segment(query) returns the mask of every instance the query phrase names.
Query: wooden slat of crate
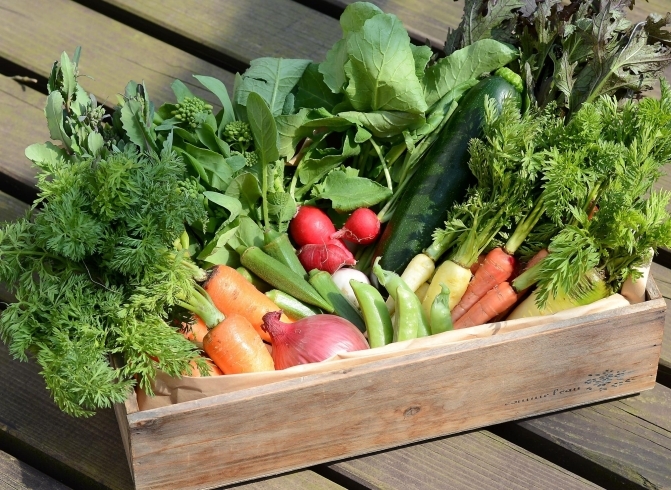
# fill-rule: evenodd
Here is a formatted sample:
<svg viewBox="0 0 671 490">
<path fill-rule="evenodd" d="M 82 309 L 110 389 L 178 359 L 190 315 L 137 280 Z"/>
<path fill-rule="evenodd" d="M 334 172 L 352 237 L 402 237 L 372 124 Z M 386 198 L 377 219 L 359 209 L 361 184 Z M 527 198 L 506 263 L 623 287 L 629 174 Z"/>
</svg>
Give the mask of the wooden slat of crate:
<svg viewBox="0 0 671 490">
<path fill-rule="evenodd" d="M 343 35 L 337 20 L 290 0 L 231 0 L 224 2 L 199 2 L 195 0 L 147 0 L 140 2 L 129 0 L 104 0 L 107 2 L 195 41 L 224 55 L 246 63 L 257 57 L 303 58 L 321 61 L 330 47 Z"/>
<path fill-rule="evenodd" d="M 330 466 L 335 471 L 351 478 L 367 488 L 395 488 L 407 490 L 444 489 L 469 489 L 474 490 L 489 489 L 524 490 L 535 488 L 560 488 L 565 490 L 574 489 L 600 488 L 592 483 L 549 462 L 485 430 L 463 434 L 352 459 Z"/>
<path fill-rule="evenodd" d="M 15 454 L 23 461 L 41 469 L 59 480 L 77 488 L 131 490 L 133 486 L 119 432 L 119 428 L 112 409 L 102 410 L 90 419 L 76 419 L 62 413 L 52 402 L 39 373 L 39 368 L 34 362 L 22 363 L 11 359 L 5 346 L 0 342 L 0 371 L 6 373 L 0 380 L 0 450 Z M 298 490 L 334 490 L 341 487 L 311 471 L 302 471 L 248 484 L 242 488 L 253 490 L 293 489 Z M 2 471 L 0 461 L 0 479 Z"/>
<path fill-rule="evenodd" d="M 668 381 L 671 381 L 671 314 L 667 314 L 665 324 L 664 335 L 660 357 L 659 365 L 660 373 L 658 374 L 665 378 L 667 386 L 671 386 Z M 651 271 L 654 276 L 659 289 L 667 304 L 667 312 L 671 307 L 671 270 L 664 266 L 654 263 L 652 263 Z"/>
<path fill-rule="evenodd" d="M 99 101 L 115 105 L 117 94 L 122 93 L 127 82 L 132 79 L 146 82 L 151 99 L 158 104 L 175 99 L 169 86 L 175 78 L 180 79 L 197 95 L 216 104 L 217 100 L 192 77 L 193 73 L 218 77 L 229 87 L 233 87 L 233 75 L 228 72 L 74 2 L 66 0 L 52 0 L 45 2 L 38 0 L 24 0 L 20 2 L 9 0 L 0 0 L 0 40 L 0 56 L 35 73 L 48 77 L 52 63 L 59 58 L 62 51 L 67 51 L 71 56 L 78 44 L 82 46 L 80 73 L 96 79 L 79 81 L 85 88 L 96 95 Z"/>
<path fill-rule="evenodd" d="M 671 389 L 657 383 L 654 389 L 639 395 L 506 425 L 501 432 L 506 438 L 519 443 L 538 455 L 560 463 L 564 467 L 608 488 L 638 488 L 652 489 L 671 488 Z"/>
<path fill-rule="evenodd" d="M 5 452 L 0 451 L 0 488 L 7 490 L 66 490 L 69 488 L 32 467 L 18 460 Z"/>
</svg>

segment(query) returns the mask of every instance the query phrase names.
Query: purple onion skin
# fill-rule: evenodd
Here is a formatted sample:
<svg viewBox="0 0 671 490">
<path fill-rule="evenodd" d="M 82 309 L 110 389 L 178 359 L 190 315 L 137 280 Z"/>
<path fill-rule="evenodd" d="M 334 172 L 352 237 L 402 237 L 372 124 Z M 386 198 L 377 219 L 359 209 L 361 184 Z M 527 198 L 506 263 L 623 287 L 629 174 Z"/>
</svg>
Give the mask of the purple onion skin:
<svg viewBox="0 0 671 490">
<path fill-rule="evenodd" d="M 281 312 L 270 312 L 263 316 L 263 329 L 270 334 L 273 346 L 272 355 L 276 369 L 284 369 L 297 365 L 323 361 L 339 353 L 370 349 L 366 339 L 356 326 L 347 320 L 335 315 L 323 314 L 311 316 L 292 323 L 285 323 L 280 321 Z"/>
</svg>

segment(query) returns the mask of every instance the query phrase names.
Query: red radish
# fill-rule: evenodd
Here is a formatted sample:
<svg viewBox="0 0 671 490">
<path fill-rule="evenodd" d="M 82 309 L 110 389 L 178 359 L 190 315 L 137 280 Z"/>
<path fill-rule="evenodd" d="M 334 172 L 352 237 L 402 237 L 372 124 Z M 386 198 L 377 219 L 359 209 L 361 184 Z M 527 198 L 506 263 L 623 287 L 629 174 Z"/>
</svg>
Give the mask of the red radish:
<svg viewBox="0 0 671 490">
<path fill-rule="evenodd" d="M 341 243 L 337 240 L 329 240 L 325 243 L 319 244 L 307 244 L 301 247 L 297 254 L 300 262 L 306 270 L 318 269 L 332 274 L 345 265 L 355 265 L 356 261 L 350 251 Z"/>
<path fill-rule="evenodd" d="M 376 214 L 368 208 L 359 208 L 352 213 L 342 228 L 331 236 L 333 238 L 343 238 L 349 241 L 355 242 L 362 245 L 366 245 L 372 243 L 379 235 L 381 224 Z"/>
<path fill-rule="evenodd" d="M 296 215 L 290 222 L 289 230 L 292 238 L 298 246 L 302 246 L 310 244 L 323 244 L 330 240 L 332 234 L 335 233 L 335 228 L 332 222 L 325 212 L 318 208 L 310 206 L 300 206 Z"/>
<path fill-rule="evenodd" d="M 263 329 L 268 332 L 272 340 L 273 348 L 272 355 L 276 370 L 285 369 L 296 365 L 323 361 L 339 353 L 369 349 L 369 345 L 360 331 L 352 323 L 345 319 L 335 315 L 320 314 L 305 318 L 290 324 L 279 321 L 281 312 L 270 312 L 263 316 Z"/>
</svg>

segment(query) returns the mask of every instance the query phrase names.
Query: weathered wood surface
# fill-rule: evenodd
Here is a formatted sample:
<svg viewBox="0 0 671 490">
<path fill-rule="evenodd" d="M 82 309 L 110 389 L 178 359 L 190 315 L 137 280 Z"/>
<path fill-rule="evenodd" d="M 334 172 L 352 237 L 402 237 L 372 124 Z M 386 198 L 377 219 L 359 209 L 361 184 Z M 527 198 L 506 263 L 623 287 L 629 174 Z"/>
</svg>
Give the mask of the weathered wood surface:
<svg viewBox="0 0 671 490">
<path fill-rule="evenodd" d="M 541 458 L 485 430 L 463 434 L 347 460 L 331 466 L 337 472 L 370 489 L 387 488 L 410 490 L 436 489 L 471 490 L 489 489 L 524 490 L 539 488 L 583 489 L 600 487 Z"/>
<path fill-rule="evenodd" d="M 664 334 L 659 364 L 660 372 L 667 380 L 671 380 L 671 314 L 667 314 L 665 321 Z M 667 304 L 667 311 L 671 310 L 671 270 L 666 267 L 653 263 L 651 269 L 651 271 L 660 290 Z"/>
<path fill-rule="evenodd" d="M 321 62 L 327 51 L 342 35 L 338 21 L 330 17 L 291 0 L 231 0 L 224 2 L 206 2 L 171 0 L 147 0 L 140 2 L 129 0 L 104 0 L 109 3 L 189 38 L 228 57 L 247 63 L 256 57 L 306 58 Z"/>
<path fill-rule="evenodd" d="M 614 310 L 583 318 L 471 341 L 466 345 L 450 345 L 393 359 L 387 359 L 336 372 L 315 375 L 129 415 L 136 485 L 140 488 L 193 488 L 215 482 L 222 484 L 391 447 L 401 444 L 546 412 L 653 387 L 664 319 L 659 299 L 630 307 L 628 316 Z M 221 459 L 206 470 L 192 463 L 206 457 L 216 445 Z M 196 430 L 204 417 L 211 421 L 207 431 Z M 210 470 L 218 471 L 220 480 L 210 480 Z M 602 386 L 594 386 L 594 380 L 608 381 Z M 460 376 L 446 377 L 445 373 L 456 373 Z M 255 412 L 254 421 L 247 415 Z"/>
<path fill-rule="evenodd" d="M 95 80 L 81 80 L 84 87 L 95 94 L 99 101 L 114 106 L 116 102 L 116 94 L 122 93 L 128 80 L 145 81 L 151 98 L 158 104 L 174 100 L 170 85 L 174 79 L 181 79 L 195 94 L 216 104 L 216 98 L 191 77 L 193 73 L 218 77 L 229 87 L 233 87 L 233 74 L 91 10 L 74 2 L 66 0 L 52 0 L 45 2 L 38 0 L 0 0 L 0 57 L 40 75 L 47 77 L 54 61 L 65 51 L 71 55 L 79 44 L 83 47 L 79 74 L 90 76 Z M 74 26 L 68 30 L 62 26 Z"/>
<path fill-rule="evenodd" d="M 66 490 L 70 488 L 62 484 L 23 462 L 0 450 L 0 487 L 4 490 Z"/>
<path fill-rule="evenodd" d="M 0 76 L 0 175 L 0 190 L 9 193 L 26 201 L 32 200 L 35 195 L 35 170 L 24 154 L 25 148 L 31 144 L 49 140 L 49 135 L 43 110 L 46 100 L 46 95 L 4 76 Z"/>
<path fill-rule="evenodd" d="M 578 474 L 588 474 L 591 481 L 609 488 L 637 488 L 654 489 L 671 488 L 671 389 L 657 384 L 653 390 L 631 397 L 510 424 L 502 428 L 500 433 L 538 455 L 560 464 L 565 468 Z"/>
</svg>

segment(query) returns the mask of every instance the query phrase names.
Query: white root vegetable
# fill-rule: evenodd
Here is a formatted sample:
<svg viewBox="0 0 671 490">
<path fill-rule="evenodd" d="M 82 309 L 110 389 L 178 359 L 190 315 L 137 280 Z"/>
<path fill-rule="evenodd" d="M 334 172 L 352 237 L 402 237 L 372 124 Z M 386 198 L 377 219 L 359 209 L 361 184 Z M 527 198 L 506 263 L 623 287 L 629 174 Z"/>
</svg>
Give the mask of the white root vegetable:
<svg viewBox="0 0 671 490">
<path fill-rule="evenodd" d="M 420 301 L 423 301 L 430 286 L 430 283 L 426 282 L 419 286 L 419 287 L 415 292 Z"/>
<path fill-rule="evenodd" d="M 467 288 L 472 276 L 471 270 L 465 268 L 452 261 L 449 260 L 442 263 L 437 269 L 435 273 L 422 303 L 423 308 L 427 316 L 430 316 L 430 310 L 434 299 L 442 291 L 441 283 L 444 283 L 450 290 L 449 306 L 450 312 L 459 303 Z"/>
<path fill-rule="evenodd" d="M 355 280 L 366 284 L 370 284 L 368 277 L 362 272 L 355 269 L 347 268 L 342 268 L 332 274 L 332 278 L 335 283 L 344 296 L 355 308 L 360 309 L 360 307 L 353 290 L 350 284 L 350 280 L 354 279 Z"/>
<path fill-rule="evenodd" d="M 435 270 L 435 262 L 425 254 L 417 254 L 406 267 L 401 277 L 412 291 L 416 292 L 420 286 L 430 280 Z M 386 304 L 391 315 L 394 311 L 395 307 L 393 298 L 391 296 L 387 299 Z"/>
</svg>

